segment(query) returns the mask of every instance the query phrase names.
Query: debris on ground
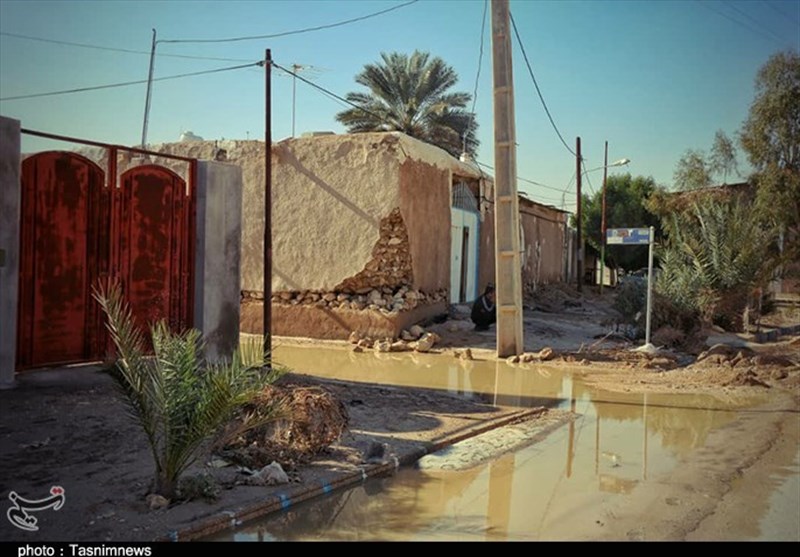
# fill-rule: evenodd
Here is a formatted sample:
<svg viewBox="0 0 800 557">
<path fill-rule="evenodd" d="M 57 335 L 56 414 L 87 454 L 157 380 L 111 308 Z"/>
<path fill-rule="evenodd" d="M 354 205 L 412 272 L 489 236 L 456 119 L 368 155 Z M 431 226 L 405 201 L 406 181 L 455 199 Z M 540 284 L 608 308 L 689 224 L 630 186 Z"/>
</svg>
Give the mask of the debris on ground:
<svg viewBox="0 0 800 557">
<path fill-rule="evenodd" d="M 146 497 L 146 502 L 150 510 L 156 510 L 164 508 L 169 505 L 170 501 L 161 495 L 152 493 Z"/>
<path fill-rule="evenodd" d="M 246 473 L 250 473 L 246 481 L 247 484 L 252 485 L 269 486 L 286 484 L 290 481 L 289 477 L 278 462 L 274 461 L 255 472 L 248 469 L 242 469 Z"/>
<path fill-rule="evenodd" d="M 724 386 L 757 386 L 766 388 L 770 388 L 770 385 L 759 379 L 755 372 L 752 370 L 739 371 L 730 381 L 724 383 Z"/>
<path fill-rule="evenodd" d="M 437 342 L 441 340 L 441 337 L 435 333 L 431 332 L 426 332 L 416 343 L 412 343 L 412 347 L 415 351 L 420 352 L 427 352 L 431 350 L 435 344 Z"/>
<path fill-rule="evenodd" d="M 273 386 L 265 388 L 255 401 L 246 406 L 239 418 L 234 421 L 233 427 L 240 426 L 247 416 L 257 420 L 261 407 L 270 410 L 280 406 L 282 416 L 238 435 L 224 446 L 220 456 L 231 462 L 253 469 L 260 469 L 274 461 L 291 468 L 300 463 L 306 462 L 336 442 L 347 428 L 349 417 L 345 405 L 327 390 L 322 388 L 291 385 Z"/>
</svg>

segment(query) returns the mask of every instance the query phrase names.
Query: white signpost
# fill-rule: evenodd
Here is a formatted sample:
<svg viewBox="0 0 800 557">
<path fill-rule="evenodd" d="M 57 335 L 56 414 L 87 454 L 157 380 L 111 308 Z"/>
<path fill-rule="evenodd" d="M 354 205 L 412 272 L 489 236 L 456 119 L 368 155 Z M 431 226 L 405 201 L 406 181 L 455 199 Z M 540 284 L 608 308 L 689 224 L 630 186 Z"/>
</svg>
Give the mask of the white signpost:
<svg viewBox="0 0 800 557">
<path fill-rule="evenodd" d="M 649 245 L 648 264 L 646 330 L 645 348 L 648 349 L 650 346 L 652 303 L 653 263 L 654 227 L 646 228 L 625 228 L 607 229 L 607 236 L 606 241 L 607 245 Z"/>
</svg>

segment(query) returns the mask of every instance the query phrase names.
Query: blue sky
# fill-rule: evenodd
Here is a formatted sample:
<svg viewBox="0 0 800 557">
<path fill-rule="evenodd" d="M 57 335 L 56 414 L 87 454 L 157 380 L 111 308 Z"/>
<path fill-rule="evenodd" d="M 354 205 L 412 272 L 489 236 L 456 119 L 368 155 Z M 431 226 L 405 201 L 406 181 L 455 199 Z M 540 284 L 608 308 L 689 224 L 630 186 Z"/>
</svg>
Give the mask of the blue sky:
<svg viewBox="0 0 800 557">
<path fill-rule="evenodd" d="M 661 184 L 670 185 L 675 164 L 687 148 L 709 148 L 717 128 L 734 135 L 747 114 L 757 70 L 775 51 L 800 48 L 800 0 L 738 1 L 561 1 L 511 0 L 511 8 L 543 94 L 558 127 L 572 149 L 579 135 L 588 169 L 603 164 L 603 141 L 609 140 L 609 160 L 631 158 L 630 172 L 654 177 Z M 0 0 L 0 83 L 0 98 L 146 79 L 152 28 L 157 29 L 159 39 L 210 39 L 274 33 L 336 22 L 389 8 L 404 1 L 362 0 L 211 2 L 189 1 L 63 1 L 49 2 Z M 155 77 L 213 69 L 261 59 L 269 47 L 277 64 L 312 66 L 302 74 L 339 95 L 358 89 L 353 80 L 365 63 L 375 62 L 381 52 L 427 50 L 452 65 L 461 77 L 456 89 L 472 92 L 478 66 L 483 0 L 423 0 L 372 19 L 323 31 L 271 39 L 209 44 L 158 44 L 158 53 L 235 59 L 243 62 L 157 57 Z M 148 142 L 174 141 L 187 129 L 207 139 L 264 138 L 263 69 L 246 69 L 161 82 L 154 85 Z M 129 87 L 31 99 L 0 101 L 0 114 L 21 120 L 24 127 L 131 146 L 140 142 L 145 92 L 144 84 Z M 574 207 L 574 184 L 562 195 L 575 171 L 575 161 L 549 124 L 516 44 L 514 50 L 518 176 L 549 185 L 550 189 L 522 182 L 519 188 L 544 203 Z M 298 81 L 296 104 L 297 134 L 312 130 L 345 131 L 333 118 L 343 106 Z M 488 15 L 477 104 L 481 161 L 493 165 L 491 26 Z M 273 139 L 291 136 L 292 80 L 285 75 L 274 76 Z M 144 54 L 97 50 L 21 39 L 8 33 L 140 51 Z M 26 138 L 25 150 L 53 147 L 52 143 Z M 590 172 L 591 188 L 600 186 L 603 172 Z"/>
</svg>

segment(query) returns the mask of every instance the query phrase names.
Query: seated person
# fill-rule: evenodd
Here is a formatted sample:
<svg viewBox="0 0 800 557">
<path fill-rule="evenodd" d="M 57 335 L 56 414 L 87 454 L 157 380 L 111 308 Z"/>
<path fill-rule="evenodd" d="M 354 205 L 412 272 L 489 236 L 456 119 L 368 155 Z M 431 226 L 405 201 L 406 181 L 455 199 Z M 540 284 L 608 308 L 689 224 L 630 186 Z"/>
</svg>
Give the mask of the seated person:
<svg viewBox="0 0 800 557">
<path fill-rule="evenodd" d="M 495 287 L 489 282 L 484 292 L 474 303 L 472 309 L 471 318 L 475 325 L 475 331 L 481 331 L 488 330 L 490 325 L 496 322 Z"/>
</svg>

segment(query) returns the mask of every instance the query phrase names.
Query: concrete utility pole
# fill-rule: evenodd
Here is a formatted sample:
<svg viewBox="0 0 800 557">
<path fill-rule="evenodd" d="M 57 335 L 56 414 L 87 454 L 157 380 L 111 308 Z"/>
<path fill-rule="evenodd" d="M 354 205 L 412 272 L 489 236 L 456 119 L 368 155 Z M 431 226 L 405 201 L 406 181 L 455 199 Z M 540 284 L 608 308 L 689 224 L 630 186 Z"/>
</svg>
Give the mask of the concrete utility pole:
<svg viewBox="0 0 800 557">
<path fill-rule="evenodd" d="M 509 0 L 492 0 L 492 27 L 494 99 L 495 174 L 495 236 L 497 331 L 497 357 L 506 357 L 524 352 L 522 328 L 522 276 L 520 253 L 519 207 L 517 189 L 515 126 L 509 7 Z"/>
<path fill-rule="evenodd" d="M 601 220 L 601 259 L 600 284 L 599 291 L 601 295 L 603 294 L 604 282 L 605 262 L 606 240 L 606 187 L 607 179 L 608 157 L 608 141 L 605 141 L 605 148 L 603 174 Z"/>
<path fill-rule="evenodd" d="M 265 54 L 265 184 L 264 217 L 263 258 L 263 325 L 264 357 L 269 360 L 269 365 L 271 369 L 271 304 L 272 290 L 271 286 L 272 274 L 272 161 L 271 153 L 272 133 L 271 127 L 272 117 L 271 103 L 272 91 L 271 79 L 272 75 L 272 62 L 271 49 L 266 49 Z"/>
<path fill-rule="evenodd" d="M 582 293 L 584 252 L 583 248 L 582 229 L 582 176 L 581 163 L 582 159 L 581 154 L 581 140 L 579 136 L 576 139 L 576 166 L 577 200 L 577 215 L 576 213 L 577 223 L 576 251 L 577 255 L 576 260 L 577 288 L 579 293 Z"/>
<path fill-rule="evenodd" d="M 154 71 L 154 65 L 157 42 L 156 37 L 156 30 L 152 28 L 152 38 L 150 58 L 148 77 L 146 92 L 146 100 L 143 121 L 141 148 L 146 149 L 147 136 L 149 120 L 149 116 L 152 93 L 152 87 Z"/>
</svg>

